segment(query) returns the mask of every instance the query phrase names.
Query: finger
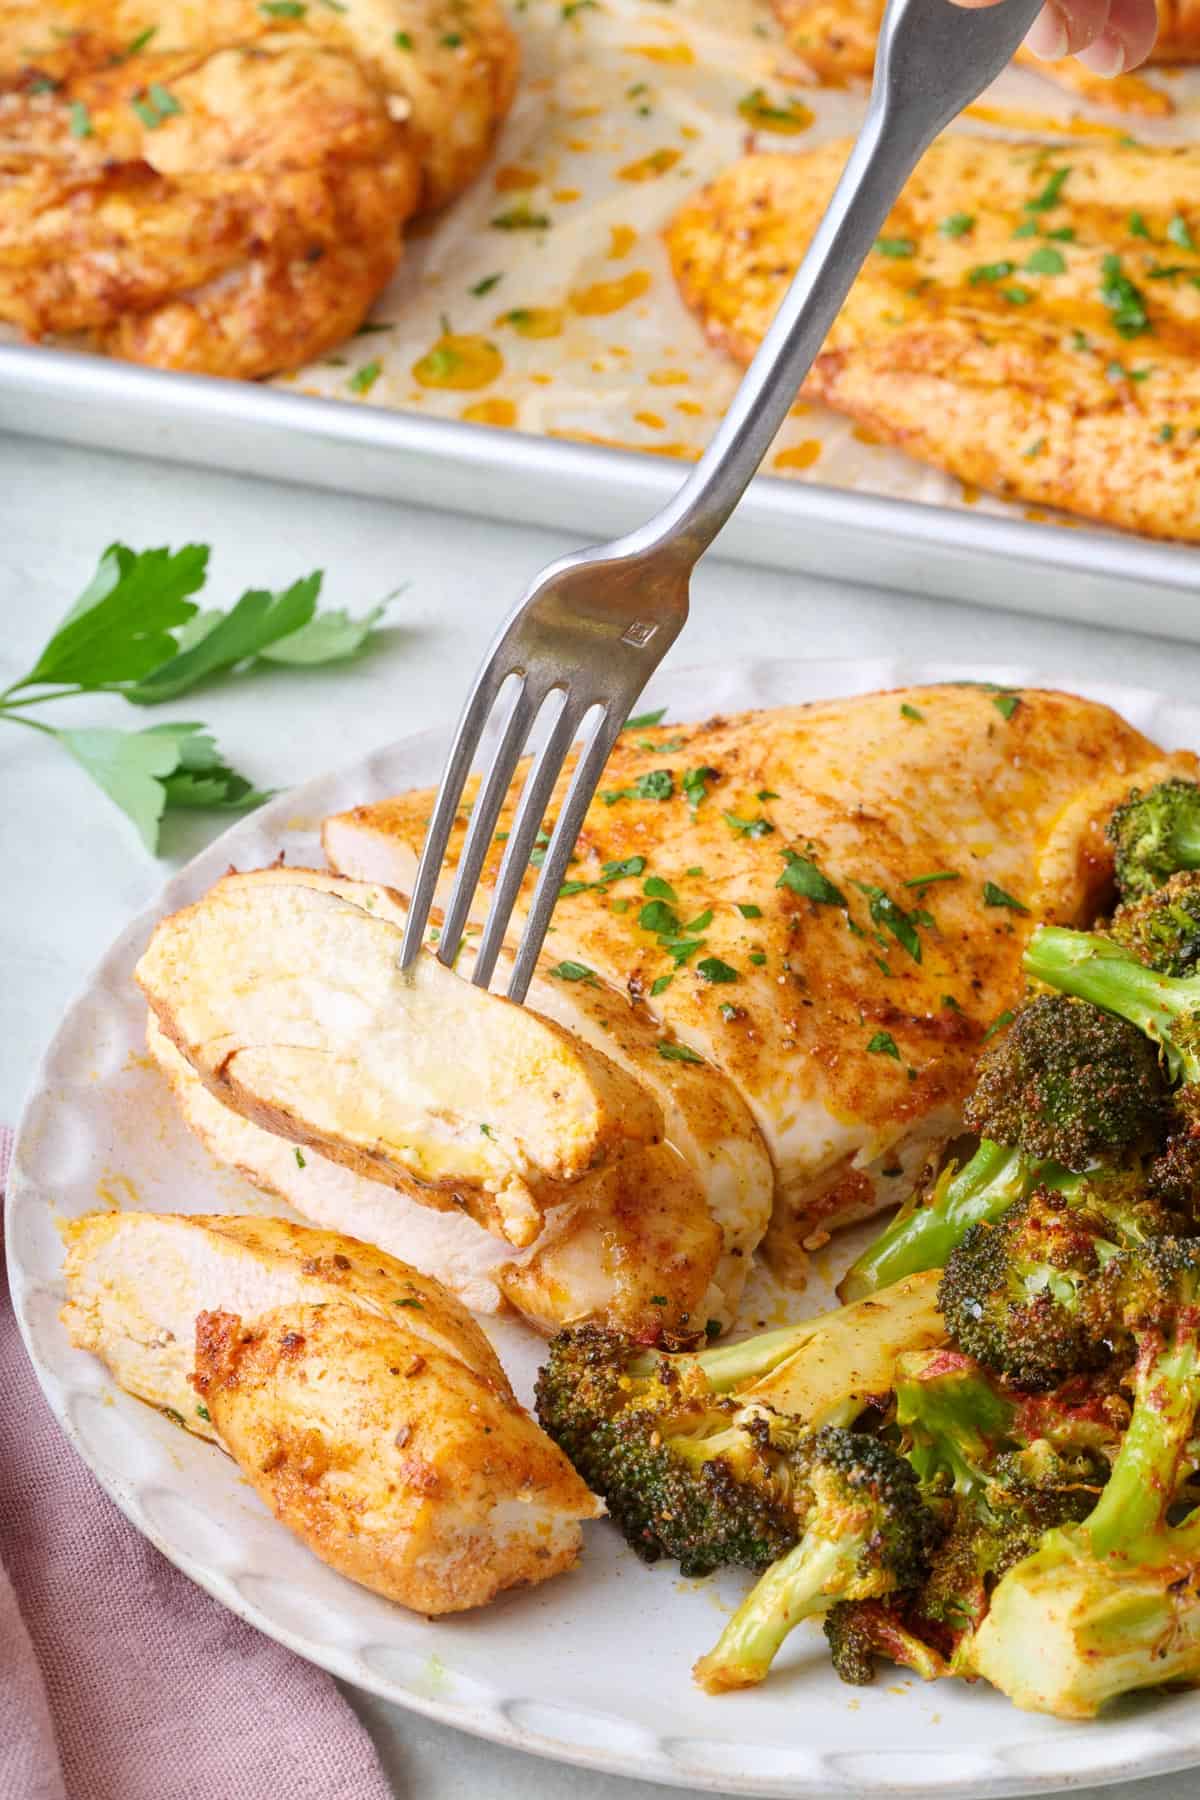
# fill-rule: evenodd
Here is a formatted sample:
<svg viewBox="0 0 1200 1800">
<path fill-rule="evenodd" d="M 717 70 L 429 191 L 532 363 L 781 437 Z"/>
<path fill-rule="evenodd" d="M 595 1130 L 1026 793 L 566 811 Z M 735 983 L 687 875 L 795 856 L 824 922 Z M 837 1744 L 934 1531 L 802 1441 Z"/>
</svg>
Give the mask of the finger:
<svg viewBox="0 0 1200 1800">
<path fill-rule="evenodd" d="M 1147 59 L 1153 49 L 1158 27 L 1157 9 L 1153 0 L 1110 0 L 1109 16 L 1104 31 L 1080 58 L 1082 66 L 1097 74 L 1110 77 L 1137 67 Z"/>
<path fill-rule="evenodd" d="M 1111 0 L 1050 0 L 1025 40 L 1033 54 L 1047 60 L 1055 60 L 1067 54 L 1077 54 L 1096 42 L 1107 28 Z"/>
</svg>

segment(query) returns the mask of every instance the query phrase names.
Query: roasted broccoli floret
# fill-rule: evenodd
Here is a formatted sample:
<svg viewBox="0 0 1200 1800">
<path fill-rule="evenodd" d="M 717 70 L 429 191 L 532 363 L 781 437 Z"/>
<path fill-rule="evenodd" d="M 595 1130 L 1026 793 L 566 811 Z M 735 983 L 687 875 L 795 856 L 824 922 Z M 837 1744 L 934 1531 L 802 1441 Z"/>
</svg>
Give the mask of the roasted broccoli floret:
<svg viewBox="0 0 1200 1800">
<path fill-rule="evenodd" d="M 1200 870 L 1174 874 L 1164 885 L 1141 898 L 1119 906 L 1105 933 L 1145 966 L 1173 976 L 1188 976 L 1200 966 Z"/>
<path fill-rule="evenodd" d="M 964 1107 L 965 1124 L 982 1139 L 1019 1147 L 1026 1156 L 1078 1172 L 1119 1159 L 1128 1150 L 1152 1139 L 1161 1126 L 1165 1092 L 1154 1052 L 1137 1028 L 1095 1007 L 1057 995 L 1043 995 L 1022 1009 L 1007 1032 L 981 1057 L 975 1090 Z"/>
<path fill-rule="evenodd" d="M 1134 788 L 1125 803 L 1113 811 L 1106 832 L 1115 849 L 1115 871 L 1122 900 L 1137 898 L 1156 889 L 1178 871 L 1200 868 L 1200 787 L 1179 777 L 1165 781 L 1144 793 Z"/>
<path fill-rule="evenodd" d="M 976 1153 L 964 1167 L 943 1170 L 927 1201 L 902 1210 L 850 1269 L 838 1290 L 843 1300 L 859 1299 L 915 1271 L 943 1267 L 952 1249 L 975 1222 L 994 1219 L 1041 1184 L 1067 1190 L 1079 1186 L 1078 1175 L 1096 1164 L 1114 1164 L 1154 1145 L 1164 1126 L 1164 1088 L 1153 1051 L 1137 1031 L 1093 1006 L 1082 1006 L 1056 995 L 1031 1002 L 982 1058 L 977 1088 L 967 1107 L 968 1123 L 983 1136 Z"/>
<path fill-rule="evenodd" d="M 1200 1245 L 1169 1240 L 1125 1255 L 1130 1264 L 1126 1323 L 1138 1336 L 1133 1413 L 1100 1500 L 1079 1524 L 1049 1531 L 1030 1555 L 1008 1570 L 996 1587 L 989 1608 L 959 1660 L 964 1672 L 982 1675 L 1022 1706 L 1070 1718 L 1091 1718 L 1109 1700 L 1137 1688 L 1200 1678 L 1200 1508 L 1172 1522 L 1195 1463 L 1194 1426 L 1200 1399 Z"/>
<path fill-rule="evenodd" d="M 648 1561 L 665 1554 L 679 1560 L 686 1574 L 699 1574 L 729 1563 L 761 1570 L 794 1544 L 799 1533 L 794 1462 L 816 1425 L 851 1422 L 873 1393 L 889 1388 L 895 1358 L 908 1348 L 941 1340 L 944 1328 L 936 1306 L 936 1279 L 922 1276 L 866 1308 L 844 1308 L 728 1346 L 673 1354 L 650 1352 L 619 1331 L 592 1325 L 565 1331 L 553 1340 L 537 1385 L 538 1418 L 592 1488 L 606 1499 L 610 1515 L 633 1547 Z"/>
<path fill-rule="evenodd" d="M 948 1673 L 947 1663 L 936 1647 L 924 1641 L 906 1622 L 903 1605 L 896 1601 L 862 1600 L 838 1602 L 825 1616 L 824 1629 L 834 1668 L 841 1680 L 852 1685 L 868 1685 L 874 1680 L 876 1659 L 882 1658 L 911 1670 L 924 1680 L 933 1680 Z"/>
<path fill-rule="evenodd" d="M 831 1426 L 809 1436 L 805 1453 L 803 1531 L 800 1541 L 764 1573 L 727 1625 L 716 1645 L 694 1665 L 694 1677 L 705 1690 L 715 1693 L 762 1682 L 785 1638 L 802 1619 L 822 1614 L 839 1602 L 881 1598 L 920 1584 L 925 1575 L 936 1524 L 923 1503 L 912 1466 L 877 1438 Z"/>
<path fill-rule="evenodd" d="M 1200 1081 L 1200 974 L 1183 977 L 1167 975 L 1146 967 L 1119 944 L 1099 935 L 1056 927 L 1041 927 L 1032 935 L 1023 960 L 1029 975 L 1051 987 L 1089 1001 L 1132 1023 L 1159 1048 L 1161 1060 L 1170 1080 L 1192 1086 Z"/>
</svg>

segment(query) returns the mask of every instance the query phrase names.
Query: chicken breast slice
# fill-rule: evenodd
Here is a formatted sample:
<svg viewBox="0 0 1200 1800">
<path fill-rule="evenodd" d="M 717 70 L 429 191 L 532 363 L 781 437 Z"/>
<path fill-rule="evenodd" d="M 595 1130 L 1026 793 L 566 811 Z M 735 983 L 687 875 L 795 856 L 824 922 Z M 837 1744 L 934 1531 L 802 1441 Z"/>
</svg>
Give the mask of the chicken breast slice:
<svg viewBox="0 0 1200 1800">
<path fill-rule="evenodd" d="M 785 1277 L 803 1272 L 805 1242 L 903 1197 L 929 1148 L 956 1130 L 984 1034 L 1025 989 L 1020 956 L 1034 921 L 1089 922 L 1104 902 L 1112 868 L 1102 826 L 1113 803 L 1135 782 L 1146 785 L 1171 770 L 1196 777 L 1196 757 L 1164 754 L 1108 708 L 1072 695 L 1031 689 L 998 694 L 981 685 L 948 683 L 653 729 L 619 740 L 577 842 L 571 887 L 555 910 L 553 948 L 633 1000 L 638 1016 L 666 1043 L 684 1045 L 739 1092 L 772 1154 L 778 1186 L 767 1254 Z M 416 791 L 328 819 L 323 834 L 327 856 L 342 871 L 408 888 L 432 799 Z M 670 914 L 644 912 L 644 884 L 651 877 L 671 888 Z M 478 904 L 486 906 L 502 845 L 485 862 Z M 553 820 L 574 765 L 568 765 L 546 813 Z M 450 864 L 461 849 L 465 812 L 450 843 Z M 520 922 L 536 877 L 529 874 L 515 916 Z M 580 981 L 561 988 L 566 1005 L 587 989 Z"/>
<path fill-rule="evenodd" d="M 173 1412 L 188 1429 L 211 1440 L 217 1434 L 199 1409 L 191 1378 L 195 1367 L 195 1323 L 199 1313 L 226 1310 L 248 1320 L 277 1309 L 340 1303 L 382 1320 L 404 1319 L 406 1330 L 433 1350 L 470 1365 L 495 1391 L 511 1399 L 511 1388 L 489 1340 L 464 1307 L 436 1281 L 369 1244 L 280 1219 L 239 1216 L 154 1214 L 131 1211 L 88 1215 L 65 1226 L 67 1302 L 61 1314 L 72 1344 L 102 1357 L 123 1389 L 156 1406 Z"/>
<path fill-rule="evenodd" d="M 560 1451 L 513 1400 L 464 1362 L 436 1348 L 395 1318 L 382 1320 L 339 1304 L 275 1311 L 248 1322 L 228 1311 L 204 1312 L 196 1329 L 197 1388 L 225 1445 L 268 1506 L 317 1556 L 352 1580 L 424 1614 L 439 1614 L 484 1605 L 505 1589 L 540 1582 L 573 1565 L 580 1546 L 579 1521 L 602 1511 Z"/>
<path fill-rule="evenodd" d="M 160 922 L 135 972 L 162 1028 L 217 1096 L 249 1118 L 378 1180 L 421 1189 L 431 1204 L 460 1208 L 519 1248 L 535 1241 L 547 1207 L 563 1201 L 571 1184 L 633 1145 L 660 1141 L 662 1111 L 638 1083 L 559 1026 L 473 986 L 423 952 L 407 972 L 399 967 L 401 928 L 342 894 L 278 868 L 224 878 L 199 902 Z"/>
</svg>

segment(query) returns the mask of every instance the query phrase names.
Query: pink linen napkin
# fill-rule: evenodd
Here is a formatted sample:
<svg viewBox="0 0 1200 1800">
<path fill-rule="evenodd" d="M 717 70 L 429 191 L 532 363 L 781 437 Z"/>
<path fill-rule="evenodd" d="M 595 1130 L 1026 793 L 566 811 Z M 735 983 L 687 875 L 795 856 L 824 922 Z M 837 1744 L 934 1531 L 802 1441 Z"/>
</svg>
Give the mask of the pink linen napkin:
<svg viewBox="0 0 1200 1800">
<path fill-rule="evenodd" d="M 367 1735 L 329 1677 L 233 1616 L 172 1567 L 118 1512 L 61 1434 L 43 1398 L 21 1340 L 0 1265 L 0 1800 L 294 1800 L 390 1800 L 391 1792 Z M 0 1197 L 11 1150 L 11 1133 L 0 1127 Z"/>
</svg>

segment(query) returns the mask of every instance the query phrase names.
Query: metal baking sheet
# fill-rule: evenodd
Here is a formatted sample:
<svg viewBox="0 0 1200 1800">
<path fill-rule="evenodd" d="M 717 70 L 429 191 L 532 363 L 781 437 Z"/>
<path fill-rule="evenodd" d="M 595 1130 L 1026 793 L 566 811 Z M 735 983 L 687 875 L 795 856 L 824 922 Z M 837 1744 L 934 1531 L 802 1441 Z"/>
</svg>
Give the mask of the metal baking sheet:
<svg viewBox="0 0 1200 1800">
<path fill-rule="evenodd" d="M 682 199 L 745 148 L 800 149 L 855 129 L 863 95 L 808 85 L 761 0 L 513 0 L 512 15 L 522 40 L 523 83 L 487 170 L 447 212 L 413 232 L 400 269 L 364 331 L 314 364 L 267 384 L 242 384 L 131 368 L 70 348 L 0 344 L 0 429 L 561 529 L 584 540 L 630 528 L 668 499 L 707 440 L 739 377 L 683 308 L 670 277 L 660 232 Z M 984 496 L 872 439 L 846 419 L 799 402 L 718 548 L 725 557 L 1051 615 L 1122 624 L 1200 640 L 1196 551 L 1102 531 Z M 960 128 L 1070 143 L 1128 132 L 1161 143 L 1193 139 L 1200 114 L 1200 70 L 1154 73 L 1141 96 L 1166 109 L 1157 117 L 1124 117 L 1069 97 L 1037 72 L 1008 70 Z"/>
<path fill-rule="evenodd" d="M 684 476 L 680 466 L 649 456 L 291 394 L 266 387 L 150 371 L 70 352 L 0 346 L 0 428 L 33 436 L 341 491 L 567 531 L 585 542 L 630 528 L 666 501 Z M 1107 624 L 1200 642 L 1200 553 L 1102 531 L 1076 530 L 759 476 L 718 544 L 725 558 L 1038 614 Z"/>
</svg>

